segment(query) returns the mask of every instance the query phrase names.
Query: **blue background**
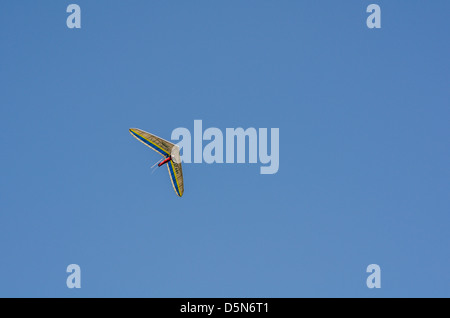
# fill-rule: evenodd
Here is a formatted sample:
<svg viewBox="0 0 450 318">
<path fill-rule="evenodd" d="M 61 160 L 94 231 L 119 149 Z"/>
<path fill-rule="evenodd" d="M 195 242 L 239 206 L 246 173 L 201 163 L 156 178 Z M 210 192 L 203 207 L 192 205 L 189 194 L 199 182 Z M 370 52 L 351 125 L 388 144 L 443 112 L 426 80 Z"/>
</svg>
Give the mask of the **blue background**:
<svg viewBox="0 0 450 318">
<path fill-rule="evenodd" d="M 450 297 L 449 180 L 450 53 L 448 16 L 450 1 L 193 1 L 76 1 L 81 8 L 81 30 L 66 27 L 68 1 L 2 1 L 0 8 L 0 49 L 0 297 L 51 297 Z M 138 127 L 167 139 L 177 126 L 193 130 L 194 119 L 203 119 L 203 128 L 280 128 L 280 170 L 275 175 L 260 175 L 260 164 L 184 164 L 185 193 L 181 199 L 175 195 L 165 167 L 152 174 L 149 168 L 160 156 L 134 139 L 127 128 Z M 66 288 L 66 267 L 73 262 L 81 267 L 81 289 Z M 380 5 L 382 29 L 367 29 L 367 6 L 374 2 Z M 374 263 L 381 266 L 381 289 L 366 288 L 367 266 Z"/>
</svg>

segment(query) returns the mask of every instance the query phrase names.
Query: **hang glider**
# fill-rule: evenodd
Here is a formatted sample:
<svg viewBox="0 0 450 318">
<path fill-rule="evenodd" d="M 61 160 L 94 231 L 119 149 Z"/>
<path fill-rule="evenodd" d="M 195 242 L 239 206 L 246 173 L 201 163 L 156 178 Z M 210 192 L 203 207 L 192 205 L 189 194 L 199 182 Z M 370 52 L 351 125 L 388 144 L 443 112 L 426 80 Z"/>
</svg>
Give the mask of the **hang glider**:
<svg viewBox="0 0 450 318">
<path fill-rule="evenodd" d="M 184 189 L 183 178 L 180 154 L 180 150 L 178 146 L 157 136 L 136 128 L 128 129 L 132 135 L 137 139 L 164 157 L 158 164 L 158 168 L 165 164 L 167 164 L 168 169 L 171 181 L 176 194 L 180 197 L 183 195 Z"/>
</svg>

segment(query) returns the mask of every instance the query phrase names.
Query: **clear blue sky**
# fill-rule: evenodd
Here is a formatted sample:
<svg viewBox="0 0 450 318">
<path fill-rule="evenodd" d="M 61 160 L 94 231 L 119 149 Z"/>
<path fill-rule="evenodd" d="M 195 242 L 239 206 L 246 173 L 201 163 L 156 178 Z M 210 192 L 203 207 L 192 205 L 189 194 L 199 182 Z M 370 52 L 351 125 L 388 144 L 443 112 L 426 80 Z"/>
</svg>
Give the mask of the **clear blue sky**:
<svg viewBox="0 0 450 318">
<path fill-rule="evenodd" d="M 36 297 L 450 297 L 450 211 L 449 188 L 450 86 L 449 1 L 242 1 L 9 1 L 0 5 L 0 296 Z M 175 196 L 165 167 L 152 174 L 149 166 L 159 159 L 157 154 L 134 139 L 127 130 L 133 126 L 169 139 L 173 128 L 185 127 L 192 131 L 195 118 L 203 120 L 203 127 L 280 128 L 280 169 L 276 175 L 259 175 L 259 164 L 184 164 L 185 192 L 182 198 Z M 372 2 L 381 5 L 382 28 L 374 31 L 366 27 L 366 7 Z M 76 2 L 82 9 L 82 29 L 66 28 L 66 6 Z M 81 290 L 66 288 L 66 267 L 73 263 L 81 265 Z M 370 264 L 380 264 L 382 289 L 366 288 L 366 268 Z"/>
</svg>

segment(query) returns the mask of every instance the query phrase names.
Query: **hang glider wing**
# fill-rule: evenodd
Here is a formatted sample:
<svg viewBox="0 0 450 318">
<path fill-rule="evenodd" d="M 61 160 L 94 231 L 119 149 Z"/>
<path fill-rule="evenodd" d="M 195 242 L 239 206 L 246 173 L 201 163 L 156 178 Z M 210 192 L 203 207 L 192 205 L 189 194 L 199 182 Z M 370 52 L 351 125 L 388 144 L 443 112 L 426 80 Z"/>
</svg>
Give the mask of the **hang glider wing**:
<svg viewBox="0 0 450 318">
<path fill-rule="evenodd" d="M 174 189 L 178 196 L 182 196 L 184 192 L 184 186 L 182 169 L 181 160 L 179 153 L 179 147 L 175 145 L 172 149 L 171 155 L 172 159 L 171 161 L 167 163 L 168 168 L 171 181 Z"/>
<path fill-rule="evenodd" d="M 132 135 L 137 139 L 161 155 L 165 158 L 171 157 L 171 160 L 167 164 L 168 169 L 170 178 L 174 189 L 177 195 L 181 197 L 184 191 L 184 186 L 181 162 L 179 151 L 179 147 L 176 145 L 157 136 L 136 128 L 128 129 Z"/>
<path fill-rule="evenodd" d="M 135 128 L 128 129 L 132 135 L 137 139 L 152 149 L 160 154 L 164 157 L 168 157 L 171 153 L 172 149 L 175 145 L 159 137 L 139 129 Z"/>
</svg>

